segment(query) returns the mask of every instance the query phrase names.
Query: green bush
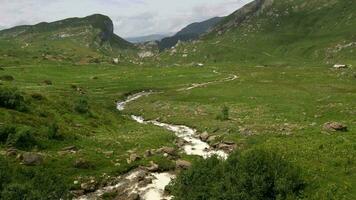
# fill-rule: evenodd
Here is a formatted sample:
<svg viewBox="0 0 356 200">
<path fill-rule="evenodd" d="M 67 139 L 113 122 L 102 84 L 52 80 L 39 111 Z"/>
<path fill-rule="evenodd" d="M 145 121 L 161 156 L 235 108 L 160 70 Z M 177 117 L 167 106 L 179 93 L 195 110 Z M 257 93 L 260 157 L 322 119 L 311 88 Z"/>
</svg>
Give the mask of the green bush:
<svg viewBox="0 0 356 200">
<path fill-rule="evenodd" d="M 14 88 L 0 87 L 0 107 L 2 107 L 10 109 L 14 109 L 20 111 L 25 111 L 26 109 L 24 98 L 17 89 Z"/>
<path fill-rule="evenodd" d="M 40 195 L 35 191 L 33 189 L 30 184 L 24 183 L 12 183 L 6 186 L 1 193 L 1 198 L 5 200 L 33 200 L 42 199 Z"/>
<path fill-rule="evenodd" d="M 242 154 L 234 153 L 225 161 L 220 161 L 216 158 L 210 158 L 193 165 L 193 167 L 179 175 L 169 189 L 174 195 L 176 200 L 220 199 L 229 200 L 273 200 L 296 199 L 300 196 L 304 186 L 304 182 L 301 177 L 300 170 L 277 154 L 272 152 L 268 152 L 261 150 L 252 150 Z"/>
<path fill-rule="evenodd" d="M 48 128 L 48 139 L 55 140 L 62 140 L 63 138 L 64 137 L 60 134 L 59 129 L 59 125 L 58 127 L 57 123 L 52 123 Z"/>
<path fill-rule="evenodd" d="M 19 127 L 21 128 L 17 128 L 16 132 L 12 134 L 9 135 L 7 139 L 7 145 L 8 145 L 21 149 L 25 150 L 30 149 L 38 144 L 34 136 L 35 132 L 33 128 L 27 127 Z"/>
<path fill-rule="evenodd" d="M 216 118 L 219 120 L 224 121 L 229 120 L 229 108 L 227 106 L 223 106 L 221 110 L 221 112 Z"/>
<path fill-rule="evenodd" d="M 89 108 L 90 110 L 89 104 L 87 98 L 83 97 L 79 98 L 75 103 L 74 108 L 75 111 L 81 114 L 85 114 L 89 113 Z"/>
<path fill-rule="evenodd" d="M 5 125 L 7 126 L 1 126 L 0 129 L 0 143 L 4 143 L 6 142 L 8 137 L 10 134 L 14 134 L 16 133 L 16 129 L 15 127 L 10 125 Z"/>
<path fill-rule="evenodd" d="M 11 167 L 7 166 L 4 170 L 7 174 L 8 177 L 5 182 L 4 187 L 0 188 L 0 199 L 9 200 L 16 199 L 23 200 L 21 199 L 31 200 L 44 199 L 42 200 L 63 199 L 70 199 L 68 195 L 68 188 L 65 183 L 64 179 L 55 173 L 43 168 L 38 169 L 26 168 L 15 168 L 15 170 L 11 170 Z M 3 171 L 0 164 L 1 171 L 0 176 Z"/>
</svg>

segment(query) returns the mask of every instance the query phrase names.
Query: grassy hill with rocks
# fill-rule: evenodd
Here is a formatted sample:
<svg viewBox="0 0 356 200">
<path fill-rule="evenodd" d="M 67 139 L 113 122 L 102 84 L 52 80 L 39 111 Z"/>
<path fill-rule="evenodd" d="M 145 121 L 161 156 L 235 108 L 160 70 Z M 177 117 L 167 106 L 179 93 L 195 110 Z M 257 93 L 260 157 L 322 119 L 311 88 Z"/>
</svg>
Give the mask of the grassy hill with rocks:
<svg viewBox="0 0 356 200">
<path fill-rule="evenodd" d="M 183 62 L 232 62 L 244 64 L 277 64 L 284 65 L 307 62 L 328 64 L 343 63 L 353 64 L 356 57 L 355 49 L 356 47 L 356 38 L 355 31 L 356 21 L 355 16 L 356 2 L 352 0 L 316 0 L 308 1 L 292 0 L 288 1 L 276 0 L 256 0 L 240 9 L 224 19 L 217 25 L 213 29 L 210 33 L 203 37 L 198 42 L 182 44 L 178 48 L 168 51 L 165 58 L 168 60 L 174 60 L 178 57 L 184 57 Z"/>
<path fill-rule="evenodd" d="M 104 57 L 124 57 L 132 54 L 135 49 L 133 45 L 113 33 L 113 23 L 109 17 L 97 14 L 83 18 L 71 18 L 50 23 L 43 22 L 36 25 L 28 25 L 20 26 L 5 30 L 0 31 L 0 43 L 2 47 L 0 51 L 0 57 L 13 63 L 24 62 L 29 61 L 29 63 L 36 61 L 54 61 L 81 62 L 98 62 L 109 59 Z"/>
</svg>

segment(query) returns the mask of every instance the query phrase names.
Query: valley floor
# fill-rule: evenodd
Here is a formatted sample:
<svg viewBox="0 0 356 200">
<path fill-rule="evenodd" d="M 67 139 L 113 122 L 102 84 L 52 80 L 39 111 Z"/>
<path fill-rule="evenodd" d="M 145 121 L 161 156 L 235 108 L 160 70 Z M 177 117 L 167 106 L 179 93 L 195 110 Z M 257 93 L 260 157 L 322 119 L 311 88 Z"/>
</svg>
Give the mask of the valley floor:
<svg viewBox="0 0 356 200">
<path fill-rule="evenodd" d="M 63 175 L 66 183 L 73 190 L 79 189 L 80 184 L 92 179 L 99 182 L 107 175 L 116 176 L 142 165 L 150 166 L 149 161 L 154 161 L 164 170 L 172 170 L 175 166 L 168 158 L 158 155 L 148 158 L 144 158 L 145 151 L 160 148 L 164 146 L 175 147 L 175 134 L 150 124 L 140 124 L 133 121 L 129 115 L 142 115 L 146 119 L 157 119 L 161 122 L 186 125 L 197 129 L 199 133 L 207 132 L 216 137 L 216 141 L 232 141 L 237 144 L 237 151 L 243 151 L 254 147 L 275 150 L 303 169 L 303 175 L 308 181 L 304 199 L 356 199 L 356 83 L 355 72 L 352 68 L 337 70 L 322 66 L 244 66 L 225 64 L 198 68 L 194 67 L 150 67 L 99 65 L 75 66 L 66 65 L 6 66 L 0 73 L 0 77 L 12 76 L 14 81 L 2 80 L 2 86 L 17 87 L 24 95 L 29 109 L 25 113 L 0 107 L 0 124 L 26 125 L 40 130 L 55 121 L 64 139 L 58 140 L 47 139 L 38 132 L 39 145 L 33 149 L 20 151 L 35 151 L 44 155 L 44 162 L 41 166 L 28 167 L 22 166 L 16 158 L 6 156 L 7 144 L 0 144 L 2 154 L 10 161 L 10 165 L 37 170 L 45 169 Z M 150 90 L 157 92 L 128 103 L 124 111 L 116 111 L 116 102 L 124 99 L 130 94 Z M 347 125 L 348 132 L 330 132 L 323 130 L 323 124 L 334 121 Z M 74 103 L 84 96 L 89 103 L 89 113 L 83 114 L 73 111 Z M 90 163 L 90 167 L 78 168 L 75 164 L 80 160 Z M 131 162 L 126 162 L 134 152 L 143 159 Z M 221 119 L 223 107 L 228 109 L 228 119 Z M 78 150 L 68 153 L 62 149 L 74 145 Z M 193 162 L 197 157 L 181 154 L 182 158 Z"/>
</svg>

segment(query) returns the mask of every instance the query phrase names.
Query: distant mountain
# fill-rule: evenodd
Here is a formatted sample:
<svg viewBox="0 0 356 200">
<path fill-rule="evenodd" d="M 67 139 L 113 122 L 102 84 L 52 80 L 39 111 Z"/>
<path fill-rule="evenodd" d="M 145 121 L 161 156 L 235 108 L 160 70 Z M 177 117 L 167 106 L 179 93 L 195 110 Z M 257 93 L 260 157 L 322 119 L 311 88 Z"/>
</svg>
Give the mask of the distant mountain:
<svg viewBox="0 0 356 200">
<path fill-rule="evenodd" d="M 34 57 L 45 57 L 60 60 L 70 57 L 78 59 L 81 57 L 99 57 L 102 55 L 111 55 L 124 54 L 127 52 L 132 51 L 135 47 L 129 42 L 114 34 L 113 29 L 113 23 L 109 17 L 100 14 L 97 14 L 82 18 L 71 18 L 49 23 L 45 22 L 34 25 L 28 25 L 20 26 L 0 31 L 0 44 L 3 43 L 3 47 L 0 51 L 5 53 L 10 50 L 5 47 L 9 46 L 11 51 L 22 52 L 22 54 Z"/>
<path fill-rule="evenodd" d="M 159 41 L 166 37 L 168 37 L 173 34 L 154 34 L 150 35 L 137 37 L 134 37 L 124 38 L 128 41 L 132 43 L 143 43 L 153 41 Z"/>
<path fill-rule="evenodd" d="M 208 32 L 209 30 L 223 19 L 222 17 L 215 17 L 205 21 L 193 23 L 187 26 L 175 34 L 174 36 L 165 38 L 163 39 L 159 42 L 159 46 L 160 50 L 162 50 L 170 48 L 174 46 L 179 42 L 177 41 L 185 41 L 194 40 L 198 39 L 201 35 Z"/>
</svg>

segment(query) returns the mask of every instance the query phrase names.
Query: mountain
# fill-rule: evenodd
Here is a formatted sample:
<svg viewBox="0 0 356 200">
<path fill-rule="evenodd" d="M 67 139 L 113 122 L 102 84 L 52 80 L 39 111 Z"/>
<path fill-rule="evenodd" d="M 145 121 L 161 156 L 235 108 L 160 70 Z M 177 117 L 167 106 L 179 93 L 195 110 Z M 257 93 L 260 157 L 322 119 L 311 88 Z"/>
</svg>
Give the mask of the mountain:
<svg viewBox="0 0 356 200">
<path fill-rule="evenodd" d="M 187 26 L 175 34 L 174 36 L 165 38 L 160 41 L 159 46 L 160 50 L 162 50 L 170 48 L 174 46 L 179 42 L 177 41 L 184 41 L 195 40 L 199 38 L 202 34 L 206 33 L 215 25 L 221 20 L 224 19 L 221 17 L 215 17 L 208 20 L 201 22 L 193 23 Z"/>
<path fill-rule="evenodd" d="M 291 0 L 287 1 L 283 0 L 255 0 L 225 18 L 219 23 L 207 34 L 202 37 L 198 42 L 179 45 L 180 47 L 171 52 L 166 53 L 167 57 L 174 59 L 179 55 L 188 54 L 183 59 L 188 62 L 196 61 L 203 62 L 236 62 L 249 64 L 254 63 L 263 65 L 264 64 L 273 63 L 283 64 L 308 62 L 329 64 L 336 63 L 346 63 L 356 59 L 356 35 L 355 31 L 356 23 L 356 1 L 352 0 L 315 0 L 309 1 Z"/>
<path fill-rule="evenodd" d="M 134 49 L 134 45 L 114 34 L 113 29 L 114 31 L 113 23 L 109 17 L 100 14 L 96 14 L 82 18 L 71 18 L 50 23 L 45 22 L 34 25 L 19 26 L 9 29 L 0 31 L 0 42 L 4 48 L 0 51 L 6 54 L 12 54 L 10 52 L 33 57 L 44 57 L 51 60 L 55 60 L 72 59 L 76 60 L 88 57 L 95 59 L 104 55 L 108 56 L 128 53 Z"/>
<path fill-rule="evenodd" d="M 168 37 L 173 34 L 153 34 L 151 35 L 143 36 L 135 37 L 124 38 L 128 41 L 132 43 L 143 43 L 153 41 L 159 41 L 163 39 L 164 38 Z"/>
</svg>

